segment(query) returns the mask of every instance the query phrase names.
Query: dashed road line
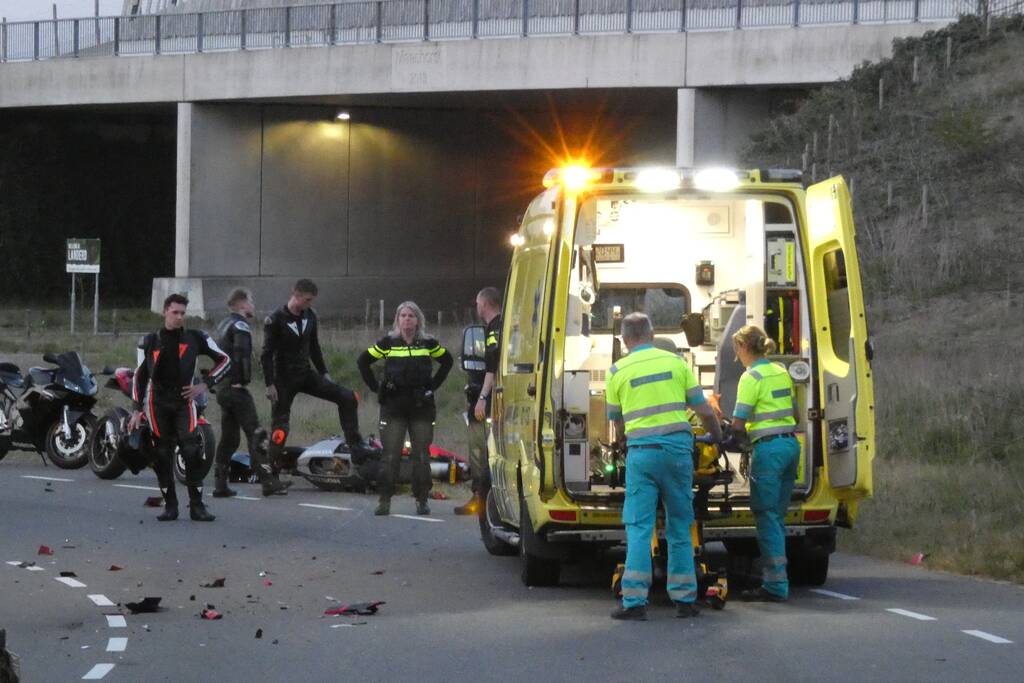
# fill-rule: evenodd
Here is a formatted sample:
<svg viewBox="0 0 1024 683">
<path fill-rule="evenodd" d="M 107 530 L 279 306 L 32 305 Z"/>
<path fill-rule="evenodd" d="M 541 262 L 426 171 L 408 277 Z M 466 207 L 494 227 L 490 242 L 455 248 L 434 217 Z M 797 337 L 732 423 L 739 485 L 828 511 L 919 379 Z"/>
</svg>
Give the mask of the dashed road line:
<svg viewBox="0 0 1024 683">
<path fill-rule="evenodd" d="M 75 479 L 62 478 L 54 477 L 50 477 L 31 475 L 21 475 L 21 478 L 36 480 L 49 481 L 70 482 L 72 483 L 76 481 Z"/>
<path fill-rule="evenodd" d="M 131 489 L 153 491 L 160 491 L 159 487 L 145 486 L 141 485 L 119 484 L 113 484 L 114 487 Z"/>
<path fill-rule="evenodd" d="M 102 607 L 115 606 L 115 604 L 108 598 L 104 595 L 100 594 L 95 594 L 87 596 L 95 605 Z"/>
<path fill-rule="evenodd" d="M 390 514 L 391 517 L 407 519 L 418 521 L 426 522 L 443 523 L 445 520 L 430 517 L 428 516 L 419 516 L 400 514 Z"/>
<path fill-rule="evenodd" d="M 239 500 L 258 501 L 262 499 L 258 497 L 254 497 L 239 495 L 235 496 L 235 498 Z"/>
<path fill-rule="evenodd" d="M 23 568 L 30 571 L 45 571 L 45 568 L 34 565 L 21 566 L 25 563 L 19 560 L 15 561 L 7 561 L 6 564 L 19 568 Z"/>
<path fill-rule="evenodd" d="M 54 577 L 56 581 L 64 584 L 70 587 L 77 588 L 83 588 L 87 587 L 85 584 L 73 578 L 69 577 Z"/>
<path fill-rule="evenodd" d="M 1013 641 L 983 631 L 971 629 L 973 630 L 962 630 L 962 632 L 968 635 L 982 639 L 995 644 L 1012 644 Z"/>
<path fill-rule="evenodd" d="M 107 652 L 123 652 L 126 650 L 128 639 L 127 637 L 110 637 L 108 641 L 106 649 Z"/>
<path fill-rule="evenodd" d="M 353 511 L 353 508 L 346 507 L 325 505 L 319 504 L 303 503 L 299 503 L 298 506 L 303 507 L 318 509 L 322 509 L 338 511 Z"/>
<path fill-rule="evenodd" d="M 107 614 L 106 617 L 108 628 L 127 628 L 126 618 L 122 615 Z"/>
<path fill-rule="evenodd" d="M 886 611 L 895 614 L 907 617 L 921 621 L 938 621 L 935 617 L 898 608 L 887 608 Z"/>
<path fill-rule="evenodd" d="M 861 599 L 858 597 L 845 594 L 824 589 L 820 589 L 814 588 L 809 591 L 815 593 L 825 596 L 847 601 L 856 601 Z"/>
<path fill-rule="evenodd" d="M 111 663 L 100 663 L 102 664 L 97 664 L 82 677 L 82 680 L 99 680 L 103 678 L 114 669 L 115 665 Z"/>
</svg>

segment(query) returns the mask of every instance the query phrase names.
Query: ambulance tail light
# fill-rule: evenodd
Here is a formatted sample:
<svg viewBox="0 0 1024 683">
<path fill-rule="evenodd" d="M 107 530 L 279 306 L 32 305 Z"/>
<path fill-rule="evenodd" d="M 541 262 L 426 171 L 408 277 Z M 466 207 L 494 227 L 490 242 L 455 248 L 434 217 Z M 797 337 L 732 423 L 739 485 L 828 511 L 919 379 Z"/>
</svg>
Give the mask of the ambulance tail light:
<svg viewBox="0 0 1024 683">
<path fill-rule="evenodd" d="M 827 509 L 823 510 L 805 510 L 803 514 L 803 519 L 804 523 L 823 523 L 828 521 L 831 513 L 831 511 Z"/>
<path fill-rule="evenodd" d="M 551 510 L 549 515 L 553 521 L 566 522 L 577 522 L 577 512 L 573 510 Z"/>
</svg>

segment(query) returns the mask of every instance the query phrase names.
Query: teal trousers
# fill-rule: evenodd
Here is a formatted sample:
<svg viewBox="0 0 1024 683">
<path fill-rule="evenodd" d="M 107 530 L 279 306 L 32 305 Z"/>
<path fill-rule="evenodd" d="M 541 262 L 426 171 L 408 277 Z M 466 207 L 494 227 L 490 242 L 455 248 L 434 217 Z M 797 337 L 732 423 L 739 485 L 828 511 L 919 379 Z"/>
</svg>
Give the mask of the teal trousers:
<svg viewBox="0 0 1024 683">
<path fill-rule="evenodd" d="M 798 467 L 800 448 L 799 443 L 795 437 L 782 437 L 755 444 L 751 467 L 751 508 L 755 518 L 757 538 L 762 564 L 762 587 L 773 594 L 784 598 L 788 597 L 785 542 L 785 516 L 790 502 Z"/>
</svg>

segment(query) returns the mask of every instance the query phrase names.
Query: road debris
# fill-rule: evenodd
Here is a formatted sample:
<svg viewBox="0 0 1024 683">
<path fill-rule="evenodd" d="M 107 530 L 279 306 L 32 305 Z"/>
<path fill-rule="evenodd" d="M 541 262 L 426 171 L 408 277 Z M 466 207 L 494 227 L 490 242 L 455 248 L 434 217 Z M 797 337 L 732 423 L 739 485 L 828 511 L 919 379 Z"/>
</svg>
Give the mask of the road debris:
<svg viewBox="0 0 1024 683">
<path fill-rule="evenodd" d="M 376 570 L 371 573 L 373 575 L 383 575 L 385 574 L 385 570 Z"/>
<path fill-rule="evenodd" d="M 913 555 L 909 563 L 914 566 L 920 566 L 928 555 L 920 552 Z"/>
<path fill-rule="evenodd" d="M 446 493 L 441 491 L 433 491 L 429 494 L 429 498 L 435 500 L 449 500 L 450 496 Z"/>
<path fill-rule="evenodd" d="M 124 605 L 132 614 L 145 613 L 154 613 L 160 611 L 160 607 L 161 597 L 144 597 L 141 601 L 126 603 Z"/>
<path fill-rule="evenodd" d="M 257 639 L 261 639 L 263 635 L 263 630 L 260 628 L 256 630 L 255 637 Z"/>
<path fill-rule="evenodd" d="M 162 507 L 164 502 L 162 497 L 155 496 L 153 497 L 147 497 L 144 502 L 144 507 Z"/>
<path fill-rule="evenodd" d="M 54 551 L 49 547 L 45 545 L 40 545 L 37 554 L 40 555 L 54 555 Z"/>
<path fill-rule="evenodd" d="M 77 574 L 75 572 L 71 571 L 60 571 L 58 575 L 62 577 L 73 578 L 77 578 Z"/>
<path fill-rule="evenodd" d="M 266 578 L 263 582 L 263 585 L 267 587 L 274 585 L 273 584 L 273 582 L 271 580 L 267 579 Z"/>
<path fill-rule="evenodd" d="M 324 612 L 324 616 L 349 616 L 354 615 L 367 616 L 377 614 L 380 606 L 387 603 L 383 601 L 355 603 L 342 605 L 336 608 L 329 609 Z"/>
<path fill-rule="evenodd" d="M 20 568 L 26 568 L 36 566 L 36 562 L 21 561 L 17 566 Z"/>
<path fill-rule="evenodd" d="M 201 587 L 206 588 L 224 588 L 226 579 L 224 578 L 217 578 L 209 582 L 201 584 Z"/>
<path fill-rule="evenodd" d="M 365 625 L 369 622 L 363 621 L 359 621 L 357 622 L 349 622 L 330 625 L 332 629 L 353 627 Z"/>
<path fill-rule="evenodd" d="M 206 608 L 202 610 L 199 616 L 203 619 L 208 620 L 218 620 L 224 616 L 213 608 L 215 607 L 209 603 Z"/>
<path fill-rule="evenodd" d="M 120 566 L 115 564 L 112 564 L 109 568 L 108 572 L 109 571 L 120 571 L 124 568 Z"/>
</svg>

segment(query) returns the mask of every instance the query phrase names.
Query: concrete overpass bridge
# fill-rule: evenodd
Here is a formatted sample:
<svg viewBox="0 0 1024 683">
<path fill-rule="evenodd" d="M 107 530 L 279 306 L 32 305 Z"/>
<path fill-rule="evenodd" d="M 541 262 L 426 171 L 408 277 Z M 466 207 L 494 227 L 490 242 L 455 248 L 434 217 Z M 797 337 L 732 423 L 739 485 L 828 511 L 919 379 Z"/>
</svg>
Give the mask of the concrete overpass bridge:
<svg viewBox="0 0 1024 683">
<path fill-rule="evenodd" d="M 675 163 L 681 167 L 733 162 L 746 135 L 793 93 L 847 76 L 858 63 L 888 56 L 893 39 L 921 34 L 955 18 L 965 5 L 959 0 L 385 0 L 305 6 L 278 0 L 126 0 L 124 16 L 0 25 L 0 107 L 174 107 L 177 124 L 176 248 L 174 277 L 154 282 L 154 302 L 168 290 L 189 290 L 200 309 L 216 311 L 228 287 L 247 283 L 269 305 L 298 276 L 313 276 L 324 285 L 323 308 L 361 311 L 365 300 L 418 298 L 432 308 L 448 307 L 484 283 L 501 284 L 507 263 L 506 238 L 547 166 L 591 140 L 587 153 L 606 163 Z"/>
</svg>

